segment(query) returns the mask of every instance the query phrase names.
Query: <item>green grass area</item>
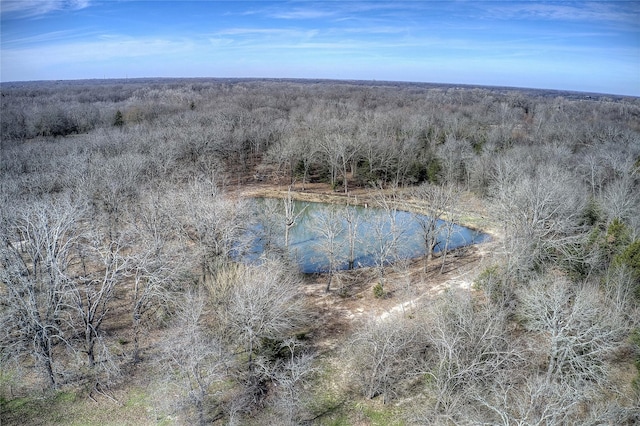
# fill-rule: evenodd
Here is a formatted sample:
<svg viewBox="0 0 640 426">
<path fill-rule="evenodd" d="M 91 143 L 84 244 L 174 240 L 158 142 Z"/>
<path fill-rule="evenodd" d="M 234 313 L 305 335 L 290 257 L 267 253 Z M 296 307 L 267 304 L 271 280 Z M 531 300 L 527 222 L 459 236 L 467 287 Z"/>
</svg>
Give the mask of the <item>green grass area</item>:
<svg viewBox="0 0 640 426">
<path fill-rule="evenodd" d="M 66 391 L 54 392 L 38 397 L 2 399 L 2 412 L 0 416 L 0 422 L 1 426 L 20 425 L 48 425 L 99 426 L 154 425 L 159 423 L 150 418 L 149 412 L 148 395 L 141 389 L 132 389 L 124 397 L 124 402 L 120 403 L 97 396 L 95 401 L 87 397 L 74 392 Z"/>
<path fill-rule="evenodd" d="M 325 418 L 320 420 L 319 425 L 324 426 L 348 426 L 352 425 L 346 413 L 339 412 L 341 413 L 333 413 Z"/>
<path fill-rule="evenodd" d="M 314 424 L 322 426 L 348 426 L 357 425 L 380 426 L 402 426 L 406 425 L 397 408 L 391 404 L 385 405 L 376 400 L 368 400 L 365 401 L 345 403 L 335 407 L 332 411 L 328 412 L 320 418 Z"/>
<path fill-rule="evenodd" d="M 393 406 L 387 405 L 374 407 L 367 406 L 361 408 L 363 414 L 371 426 L 403 426 L 406 424 L 399 415 Z"/>
<path fill-rule="evenodd" d="M 66 407 L 74 407 L 76 399 L 75 393 L 69 392 L 56 392 L 44 396 L 40 398 L 30 397 L 20 397 L 2 400 L 2 425 L 23 424 L 35 425 L 54 424 L 64 424 L 65 413 L 67 412 Z"/>
</svg>

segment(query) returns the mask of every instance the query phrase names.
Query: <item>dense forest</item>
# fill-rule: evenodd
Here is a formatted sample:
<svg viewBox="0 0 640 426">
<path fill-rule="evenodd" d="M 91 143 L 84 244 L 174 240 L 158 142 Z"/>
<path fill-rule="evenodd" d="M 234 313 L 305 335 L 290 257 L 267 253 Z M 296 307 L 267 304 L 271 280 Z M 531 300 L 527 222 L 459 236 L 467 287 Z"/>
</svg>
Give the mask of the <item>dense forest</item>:
<svg viewBox="0 0 640 426">
<path fill-rule="evenodd" d="M 284 425 L 417 424 L 639 424 L 640 412 L 640 98 L 534 90 L 402 83 L 296 80 L 162 79 L 5 83 L 1 85 L 0 230 L 0 424 L 271 424 Z M 295 222 L 292 199 L 306 197 L 419 212 L 480 228 L 493 236 L 490 242 L 449 253 L 435 250 L 435 221 L 424 221 L 425 258 L 387 263 L 384 258 L 376 267 L 302 275 L 285 247 L 269 247 L 257 262 L 240 262 L 238 256 L 256 222 L 269 223 L 261 232 L 282 237 Z M 282 196 L 257 212 L 248 194 Z M 463 275 L 467 286 L 450 285 Z M 322 231 L 336 232 L 328 219 Z M 428 292 L 435 283 L 445 290 Z"/>
</svg>

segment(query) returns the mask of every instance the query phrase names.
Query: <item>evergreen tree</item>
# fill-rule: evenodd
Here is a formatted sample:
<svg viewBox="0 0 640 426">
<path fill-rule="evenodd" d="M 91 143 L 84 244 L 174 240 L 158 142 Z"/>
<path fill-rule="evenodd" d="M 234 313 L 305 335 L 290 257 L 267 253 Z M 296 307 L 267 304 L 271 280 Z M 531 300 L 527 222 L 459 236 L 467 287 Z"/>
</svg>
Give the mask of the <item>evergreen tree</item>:
<svg viewBox="0 0 640 426">
<path fill-rule="evenodd" d="M 124 124 L 124 120 L 123 115 L 120 110 L 117 110 L 115 114 L 113 125 L 116 126 L 123 126 Z"/>
</svg>

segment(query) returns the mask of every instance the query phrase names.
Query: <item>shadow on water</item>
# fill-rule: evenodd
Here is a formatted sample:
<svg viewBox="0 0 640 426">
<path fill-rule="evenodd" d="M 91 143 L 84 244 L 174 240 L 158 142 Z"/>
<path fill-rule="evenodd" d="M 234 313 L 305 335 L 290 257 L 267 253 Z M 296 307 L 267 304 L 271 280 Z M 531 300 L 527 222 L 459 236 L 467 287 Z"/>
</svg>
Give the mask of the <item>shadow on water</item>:
<svg viewBox="0 0 640 426">
<path fill-rule="evenodd" d="M 248 262 L 257 261 L 269 248 L 289 253 L 304 273 L 316 273 L 360 267 L 368 267 L 403 259 L 416 258 L 425 255 L 424 230 L 425 216 L 403 211 L 309 202 L 294 201 L 295 224 L 289 229 L 288 248 L 285 243 L 286 218 L 284 213 L 283 200 L 257 198 L 252 202 L 255 221 L 246 235 L 247 247 L 239 257 Z M 438 238 L 434 252 L 438 253 L 445 248 L 449 250 L 484 242 L 490 239 L 488 234 L 444 221 L 438 221 L 436 226 Z"/>
</svg>

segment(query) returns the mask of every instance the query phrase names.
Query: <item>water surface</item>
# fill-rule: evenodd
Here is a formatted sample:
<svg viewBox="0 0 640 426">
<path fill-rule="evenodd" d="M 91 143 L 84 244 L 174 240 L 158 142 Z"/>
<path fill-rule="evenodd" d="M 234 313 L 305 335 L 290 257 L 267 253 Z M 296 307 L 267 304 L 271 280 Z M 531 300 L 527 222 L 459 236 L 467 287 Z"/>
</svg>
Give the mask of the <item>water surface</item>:
<svg viewBox="0 0 640 426">
<path fill-rule="evenodd" d="M 257 259 L 269 248 L 285 251 L 297 262 L 302 272 L 307 273 L 327 272 L 331 270 L 340 270 L 391 263 L 399 259 L 409 259 L 423 256 L 426 252 L 423 225 L 428 218 L 421 215 L 397 210 L 294 201 L 295 224 L 289 229 L 288 244 L 285 244 L 285 225 L 286 221 L 284 201 L 280 199 L 255 199 L 254 207 L 256 223 L 251 230 L 249 249 L 245 256 L 248 260 Z M 487 234 L 445 221 L 438 221 L 438 242 L 434 251 L 450 250 L 472 244 L 480 243 L 489 239 Z M 354 246 L 353 254 L 350 246 Z"/>
</svg>

